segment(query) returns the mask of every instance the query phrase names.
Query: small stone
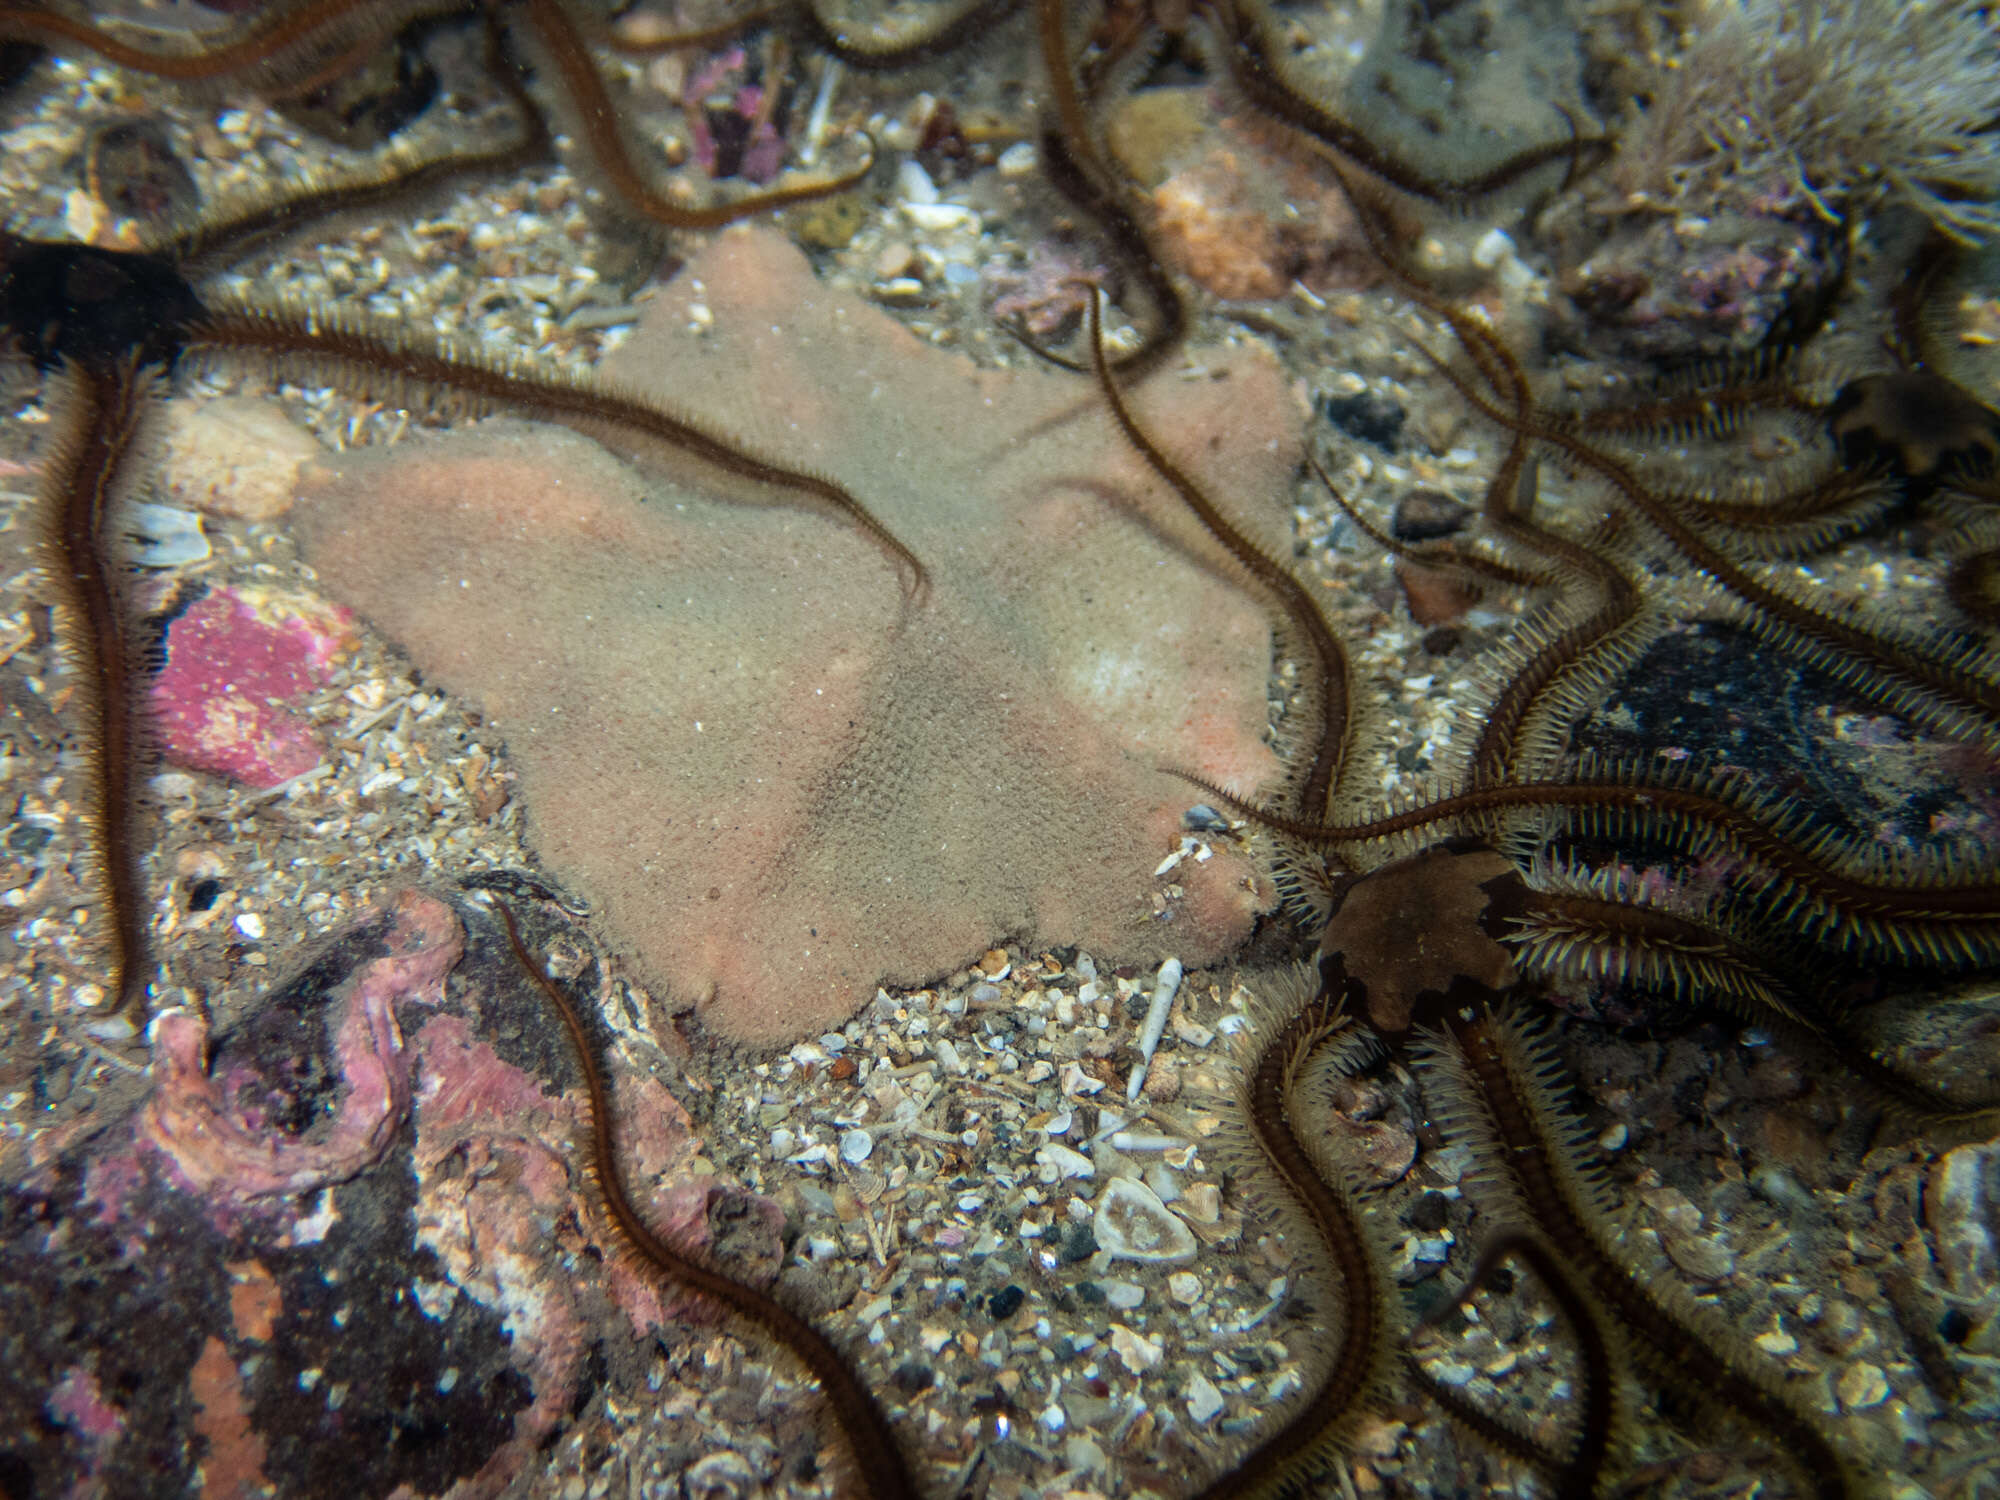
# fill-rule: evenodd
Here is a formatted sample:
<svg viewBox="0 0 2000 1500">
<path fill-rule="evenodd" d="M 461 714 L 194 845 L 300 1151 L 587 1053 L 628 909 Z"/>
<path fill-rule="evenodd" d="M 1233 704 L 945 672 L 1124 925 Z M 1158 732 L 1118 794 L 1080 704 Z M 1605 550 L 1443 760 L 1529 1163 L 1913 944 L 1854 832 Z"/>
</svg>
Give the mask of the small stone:
<svg viewBox="0 0 2000 1500">
<path fill-rule="evenodd" d="M 1754 1342 L 1761 1351 L 1775 1358 L 1784 1358 L 1796 1352 L 1798 1345 L 1796 1338 L 1782 1328 L 1774 1327 L 1757 1336 Z"/>
<path fill-rule="evenodd" d="M 1408 560 L 1398 560 L 1394 574 L 1402 589 L 1412 622 L 1428 628 L 1458 625 L 1481 600 L 1481 592 L 1476 582 L 1458 570 L 1431 567 Z"/>
<path fill-rule="evenodd" d="M 1178 1302 L 1186 1306 L 1192 1306 L 1200 1299 L 1202 1292 L 1202 1284 L 1200 1278 L 1192 1272 L 1181 1271 L 1171 1274 L 1168 1279 L 1169 1294 Z"/>
<path fill-rule="evenodd" d="M 1198 1247 L 1189 1227 L 1165 1207 L 1156 1194 L 1142 1184 L 1123 1177 L 1109 1181 L 1097 1205 L 1092 1227 L 1100 1249 L 1113 1257 L 1150 1262 L 1172 1262 L 1192 1259 Z"/>
<path fill-rule="evenodd" d="M 1671 1235 L 1665 1237 L 1665 1248 L 1670 1259 L 1691 1278 L 1702 1281 L 1723 1280 L 1735 1271 L 1735 1257 L 1724 1245 L 1711 1238 Z"/>
<path fill-rule="evenodd" d="M 886 281 L 914 274 L 917 258 L 914 249 L 905 242 L 897 241 L 885 246 L 874 261 L 873 272 L 877 280 Z"/>
<path fill-rule="evenodd" d="M 937 204 L 940 196 L 936 185 L 923 166 L 913 159 L 906 159 L 898 165 L 896 176 L 897 191 L 904 202 L 916 204 Z"/>
<path fill-rule="evenodd" d="M 923 204 L 905 202 L 901 207 L 902 212 L 917 229 L 934 232 L 977 228 L 979 222 L 977 213 L 964 205 L 944 203 Z"/>
<path fill-rule="evenodd" d="M 1199 1425 L 1204 1425 L 1214 1420 L 1224 1410 L 1224 1401 L 1221 1393 L 1214 1384 L 1198 1372 L 1189 1382 L 1186 1400 L 1186 1407 L 1190 1420 Z"/>
<path fill-rule="evenodd" d="M 1010 970 L 1010 962 L 1004 950 L 998 948 L 989 950 L 980 958 L 978 969 L 990 979 L 997 980 L 1005 977 Z"/>
<path fill-rule="evenodd" d="M 1850 1411 L 1865 1409 L 1879 1404 L 1890 1395 L 1890 1387 L 1883 1369 L 1867 1361 L 1858 1361 L 1844 1370 L 1836 1386 L 1836 1392 L 1843 1410 Z"/>
<path fill-rule="evenodd" d="M 1107 1457 L 1099 1444 L 1086 1434 L 1078 1433 L 1071 1436 L 1064 1444 L 1063 1452 L 1065 1465 L 1081 1474 L 1099 1473 L 1106 1467 Z"/>
<path fill-rule="evenodd" d="M 301 467 L 327 455 L 315 436 L 290 420 L 273 403 L 257 398 L 225 397 L 199 404 L 186 401 L 169 402 L 163 426 L 165 492 L 175 501 L 209 513 L 249 520 L 267 520 L 283 514 L 292 506 Z"/>
<path fill-rule="evenodd" d="M 1158 1367 L 1163 1360 L 1163 1347 L 1161 1343 L 1150 1340 L 1121 1324 L 1113 1323 L 1110 1328 L 1109 1338 L 1113 1351 L 1128 1370 L 1135 1374 L 1144 1374 Z"/>
<path fill-rule="evenodd" d="M 1324 398 L 1324 410 L 1330 423 L 1348 435 L 1391 453 L 1397 451 L 1406 419 L 1405 409 L 1395 397 L 1363 389 L 1357 392 L 1330 394 Z M 1412 497 L 1407 497 L 1398 507 L 1398 516 Z M 1399 530 L 1394 534 L 1400 539 L 1406 539 Z"/>
<path fill-rule="evenodd" d="M 843 1132 L 839 1144 L 839 1152 L 842 1160 L 850 1164 L 858 1164 L 867 1160 L 873 1149 L 873 1138 L 866 1129 L 854 1128 Z"/>
<path fill-rule="evenodd" d="M 1095 1165 L 1090 1158 L 1065 1146 L 1051 1143 L 1036 1151 L 1036 1160 L 1042 1169 L 1042 1181 L 1047 1182 L 1070 1179 L 1086 1179 L 1095 1175 Z"/>
<path fill-rule="evenodd" d="M 1104 1279 L 1095 1283 L 1106 1304 L 1117 1310 L 1132 1310 L 1142 1305 L 1145 1297 L 1145 1287 L 1133 1282 L 1113 1279 Z"/>
<path fill-rule="evenodd" d="M 1012 181 L 1034 175 L 1037 165 L 1037 155 L 1035 147 L 1031 143 L 1025 141 L 1014 144 L 1001 153 L 996 162 L 996 168 L 1002 177 Z"/>
<path fill-rule="evenodd" d="M 1418 488 L 1410 491 L 1398 502 L 1391 519 L 1391 533 L 1399 540 L 1410 542 L 1436 540 L 1456 534 L 1468 524 L 1472 514 L 1470 508 L 1450 495 L 1436 489 Z"/>
<path fill-rule="evenodd" d="M 1013 1316 L 1019 1309 L 1025 1298 L 1025 1293 L 1018 1285 L 1010 1284 L 993 1294 L 988 1301 L 988 1311 L 996 1321 L 1002 1321 Z"/>
</svg>

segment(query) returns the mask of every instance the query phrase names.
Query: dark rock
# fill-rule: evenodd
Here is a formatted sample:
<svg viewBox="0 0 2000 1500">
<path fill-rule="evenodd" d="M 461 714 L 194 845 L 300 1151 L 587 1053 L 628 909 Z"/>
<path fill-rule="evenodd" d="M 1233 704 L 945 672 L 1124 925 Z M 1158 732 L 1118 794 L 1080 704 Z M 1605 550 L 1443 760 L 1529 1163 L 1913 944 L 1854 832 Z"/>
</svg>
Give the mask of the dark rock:
<svg viewBox="0 0 2000 1500">
<path fill-rule="evenodd" d="M 1450 495 L 1434 489 L 1418 488 L 1407 493 L 1397 504 L 1392 517 L 1390 529 L 1393 537 L 1405 542 L 1423 542 L 1455 535 L 1469 523 L 1472 513 L 1470 508 Z"/>
<path fill-rule="evenodd" d="M 388 47 L 377 49 L 355 68 L 301 97 L 278 100 L 274 107 L 291 121 L 335 144 L 354 150 L 370 150 L 383 144 L 426 110 L 437 94 L 438 76 L 420 52 L 417 27 L 400 34 Z"/>
<path fill-rule="evenodd" d="M 191 287 L 165 258 L 74 244 L 26 241 L 0 235 L 0 333 L 10 334 L 23 353 L 42 370 L 64 359 L 89 364 L 120 363 L 134 357 L 142 363 L 172 362 L 203 310 Z"/>
<path fill-rule="evenodd" d="M 1397 450 L 1406 417 L 1405 410 L 1395 398 L 1367 391 L 1344 395 L 1327 395 L 1323 404 L 1327 419 L 1344 433 L 1392 453 Z"/>
<path fill-rule="evenodd" d="M 175 154 L 164 127 L 155 120 L 126 120 L 103 125 L 93 130 L 85 146 L 85 176 L 91 192 L 115 215 L 147 225 L 190 220 L 200 207 L 200 194 L 191 173 Z"/>
<path fill-rule="evenodd" d="M 991 1296 L 988 1302 L 988 1310 L 995 1321 L 1004 1321 L 1018 1311 L 1025 1298 L 1025 1293 L 1019 1286 L 1011 1283 Z"/>
<path fill-rule="evenodd" d="M 1445 1227 L 1449 1214 L 1449 1201 L 1442 1193 L 1426 1192 L 1413 1206 L 1408 1217 L 1411 1228 L 1427 1233 L 1433 1233 Z"/>
</svg>

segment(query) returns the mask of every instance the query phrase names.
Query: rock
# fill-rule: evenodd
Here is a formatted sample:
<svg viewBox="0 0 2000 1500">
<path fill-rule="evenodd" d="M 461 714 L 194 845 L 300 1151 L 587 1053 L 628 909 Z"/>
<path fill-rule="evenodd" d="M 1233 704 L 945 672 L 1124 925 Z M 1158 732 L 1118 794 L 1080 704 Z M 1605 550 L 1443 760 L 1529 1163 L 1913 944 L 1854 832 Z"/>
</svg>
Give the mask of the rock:
<svg viewBox="0 0 2000 1500">
<path fill-rule="evenodd" d="M 173 499 L 207 513 L 254 521 L 271 519 L 291 509 L 301 467 L 327 454 L 314 436 L 288 418 L 272 401 L 245 397 L 224 397 L 198 403 L 180 399 L 167 404 L 163 425 L 165 491 Z"/>
<path fill-rule="evenodd" d="M 1221 298 L 1266 299 L 1283 295 L 1295 279 L 1317 287 L 1364 285 L 1377 275 L 1349 203 L 1331 177 L 1288 155 L 1263 121 L 1250 112 L 1219 114 L 1206 89 L 1144 89 L 1126 96 L 1113 110 L 1106 131 L 1111 154 L 1153 195 L 1153 239 L 1162 258 Z"/>
<path fill-rule="evenodd" d="M 1836 1385 L 1836 1393 L 1844 1411 L 1860 1410 L 1878 1405 L 1889 1396 L 1890 1388 L 1886 1375 L 1880 1367 L 1866 1361 L 1856 1361 L 1843 1371 Z"/>
<path fill-rule="evenodd" d="M 1192 1259 L 1198 1247 L 1192 1231 L 1145 1185 L 1127 1178 L 1110 1179 L 1100 1197 L 1093 1220 L 1093 1230 L 1100 1249 L 1113 1257 L 1146 1262 L 1174 1262 Z"/>
<path fill-rule="evenodd" d="M 220 1054 L 210 1066 L 208 1023 L 199 1014 L 175 1008 L 158 1014 L 149 1030 L 156 1089 L 141 1120 L 140 1137 L 171 1160 L 179 1183 L 206 1196 L 236 1200 L 302 1195 L 350 1178 L 377 1160 L 403 1123 L 411 1102 L 410 1068 L 394 1010 L 400 1002 L 436 1004 L 443 999 L 443 978 L 463 954 L 463 931 L 450 910 L 435 900 L 406 892 L 393 906 L 382 941 L 390 951 L 349 980 L 339 1016 L 324 1023 L 332 1032 L 332 1062 L 344 1087 L 336 1098 L 306 1102 L 296 1096 L 316 1070 L 296 1063 L 289 1050 L 271 1059 L 257 1043 Z M 303 1129 L 280 1122 L 304 1120 Z"/>
<path fill-rule="evenodd" d="M 1095 1175 L 1096 1168 L 1091 1159 L 1078 1152 L 1055 1143 L 1037 1149 L 1036 1161 L 1042 1168 L 1043 1180 L 1047 1182 L 1069 1179 L 1086 1179 Z"/>
<path fill-rule="evenodd" d="M 1121 1324 L 1113 1323 L 1110 1328 L 1110 1343 L 1114 1353 L 1131 1373 L 1144 1374 L 1158 1367 L 1163 1359 L 1163 1347 L 1161 1343 L 1150 1340 Z"/>
<path fill-rule="evenodd" d="M 1448 494 L 1434 489 L 1416 488 L 1408 492 L 1398 501 L 1392 516 L 1390 531 L 1397 539 L 1407 542 L 1431 541 L 1457 534 L 1469 523 L 1473 515 L 1471 508 Z"/>
<path fill-rule="evenodd" d="M 1381 7 L 1381 27 L 1340 93 L 1339 108 L 1370 140 L 1420 171 L 1460 180 L 1492 168 L 1525 149 L 1596 131 L 1583 86 L 1584 63 L 1576 16 L 1567 0 L 1460 0 L 1445 6 L 1418 0 L 1392 0 Z M 1563 167 L 1544 168 L 1544 180 L 1554 181 Z"/>
<path fill-rule="evenodd" d="M 1203 1375 L 1197 1373 L 1189 1380 L 1186 1399 L 1186 1409 L 1190 1420 L 1199 1425 L 1204 1425 L 1214 1420 L 1224 1409 L 1224 1399 L 1217 1387 Z"/>
<path fill-rule="evenodd" d="M 336 661 L 353 645 L 353 619 L 350 612 L 307 595 L 245 586 L 209 592 L 171 622 L 165 640 L 166 663 L 154 680 L 150 696 L 154 724 L 168 759 L 191 768 L 230 776 L 256 788 L 276 785 L 320 765 L 326 751 L 309 721 L 287 709 L 327 682 Z"/>
</svg>

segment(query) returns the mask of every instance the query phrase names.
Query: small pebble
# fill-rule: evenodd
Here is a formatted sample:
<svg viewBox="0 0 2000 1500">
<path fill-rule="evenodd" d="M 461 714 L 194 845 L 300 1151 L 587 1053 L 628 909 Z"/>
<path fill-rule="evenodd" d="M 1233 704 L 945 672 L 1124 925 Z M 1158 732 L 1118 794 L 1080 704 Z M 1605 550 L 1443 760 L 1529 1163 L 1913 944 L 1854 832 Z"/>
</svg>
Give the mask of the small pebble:
<svg viewBox="0 0 2000 1500">
<path fill-rule="evenodd" d="M 876 279 L 885 282 L 912 274 L 917 262 L 916 254 L 913 248 L 905 242 L 897 241 L 885 246 L 875 259 L 873 273 Z"/>
<path fill-rule="evenodd" d="M 1181 1271 L 1171 1274 L 1168 1279 L 1169 1294 L 1178 1302 L 1186 1306 L 1192 1306 L 1200 1299 L 1202 1292 L 1202 1284 L 1200 1278 L 1192 1272 Z"/>
<path fill-rule="evenodd" d="M 1757 1347 L 1766 1354 L 1776 1358 L 1783 1358 L 1796 1352 L 1798 1345 L 1796 1338 L 1779 1327 L 1774 1327 L 1757 1336 L 1754 1341 Z"/>
<path fill-rule="evenodd" d="M 935 184 L 923 166 L 913 159 L 907 159 L 899 164 L 896 176 L 897 193 L 907 204 L 932 205 L 939 203 L 939 194 Z"/>
<path fill-rule="evenodd" d="M 1107 1305 L 1119 1310 L 1132 1310 L 1142 1305 L 1145 1297 L 1145 1287 L 1133 1282 L 1113 1279 L 1104 1279 L 1096 1283 Z"/>
<path fill-rule="evenodd" d="M 1014 144 L 1001 153 L 996 162 L 996 167 L 1002 177 L 1011 180 L 1016 180 L 1033 175 L 1037 165 L 1037 151 L 1031 143 L 1023 141 Z"/>
<path fill-rule="evenodd" d="M 1163 1359 L 1163 1345 L 1148 1339 L 1123 1325 L 1113 1323 L 1110 1329 L 1110 1341 L 1113 1351 L 1128 1370 L 1135 1374 L 1144 1374 L 1158 1367 Z"/>
<path fill-rule="evenodd" d="M 1214 1420 L 1224 1410 L 1224 1401 L 1221 1393 L 1214 1384 L 1198 1372 L 1189 1382 L 1186 1401 L 1186 1407 L 1190 1420 L 1199 1425 L 1204 1425 Z"/>
<path fill-rule="evenodd" d="M 1086 1179 L 1095 1175 L 1096 1167 L 1090 1158 L 1067 1147 L 1053 1143 L 1037 1149 L 1036 1162 L 1042 1167 L 1041 1180 L 1046 1183 L 1070 1179 Z"/>
<path fill-rule="evenodd" d="M 866 1129 L 854 1128 L 843 1132 L 839 1145 L 840 1156 L 848 1164 L 858 1164 L 866 1160 L 872 1152 L 874 1143 L 871 1135 Z"/>
<path fill-rule="evenodd" d="M 1890 1389 L 1885 1373 L 1877 1366 L 1864 1360 L 1846 1367 L 1837 1383 L 1836 1392 L 1843 1410 L 1851 1411 L 1864 1409 L 1878 1405 L 1888 1397 Z"/>
</svg>

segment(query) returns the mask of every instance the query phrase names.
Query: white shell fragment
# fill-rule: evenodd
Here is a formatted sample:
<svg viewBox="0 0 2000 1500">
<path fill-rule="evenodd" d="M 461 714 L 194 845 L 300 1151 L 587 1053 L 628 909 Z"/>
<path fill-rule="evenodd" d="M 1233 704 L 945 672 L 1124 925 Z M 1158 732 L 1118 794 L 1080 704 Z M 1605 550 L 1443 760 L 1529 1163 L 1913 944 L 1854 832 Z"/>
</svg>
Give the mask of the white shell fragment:
<svg viewBox="0 0 2000 1500">
<path fill-rule="evenodd" d="M 1160 967 L 1139 1038 L 1140 1062 L 1135 1066 L 1128 1084 L 1128 1100 L 1137 1100 L 1143 1087 L 1149 1066 L 1165 1028 L 1168 1016 L 1183 976 L 1183 965 L 1177 957 L 1168 957 Z"/>
<path fill-rule="evenodd" d="M 1163 1344 L 1148 1339 L 1123 1325 L 1113 1323 L 1110 1329 L 1110 1341 L 1113 1351 L 1128 1370 L 1135 1374 L 1142 1374 L 1156 1368 L 1163 1359 Z"/>
<path fill-rule="evenodd" d="M 1042 1170 L 1042 1180 L 1048 1183 L 1071 1178 L 1089 1178 L 1095 1175 L 1095 1165 L 1089 1157 L 1062 1145 L 1051 1143 L 1037 1149 L 1036 1160 Z"/>
<path fill-rule="evenodd" d="M 177 568 L 205 560 L 210 554 L 210 545 L 204 533 L 200 516 L 190 511 L 152 503 L 134 503 L 126 509 L 126 525 L 131 561 L 138 567 L 162 569 Z"/>
<path fill-rule="evenodd" d="M 1193 1259 L 1198 1248 L 1193 1232 L 1144 1185 L 1127 1178 L 1111 1178 L 1099 1198 L 1093 1220 L 1093 1231 L 1099 1249 L 1112 1257 L 1148 1262 L 1178 1262 Z"/>
<path fill-rule="evenodd" d="M 1982 1297 L 2000 1275 L 2000 1250 L 1990 1226 L 2000 1214 L 2000 1146 L 1981 1144 L 1953 1148 L 1931 1170 L 1927 1193 L 1928 1219 L 1938 1244 L 1937 1256 L 1947 1287 L 1962 1297 Z"/>
<path fill-rule="evenodd" d="M 1186 1407 L 1190 1420 L 1198 1425 L 1203 1425 L 1215 1419 L 1224 1409 L 1224 1400 L 1218 1388 L 1202 1374 L 1195 1374 L 1188 1384 Z"/>
<path fill-rule="evenodd" d="M 842 1160 L 852 1165 L 864 1162 L 872 1152 L 874 1143 L 870 1132 L 865 1129 L 855 1128 L 844 1131 L 839 1140 L 839 1152 Z"/>
</svg>

